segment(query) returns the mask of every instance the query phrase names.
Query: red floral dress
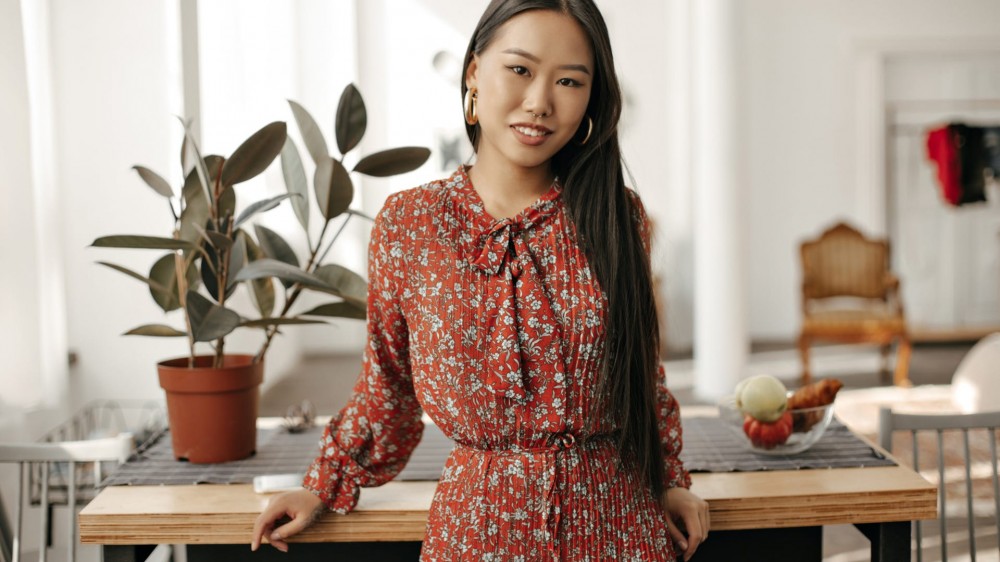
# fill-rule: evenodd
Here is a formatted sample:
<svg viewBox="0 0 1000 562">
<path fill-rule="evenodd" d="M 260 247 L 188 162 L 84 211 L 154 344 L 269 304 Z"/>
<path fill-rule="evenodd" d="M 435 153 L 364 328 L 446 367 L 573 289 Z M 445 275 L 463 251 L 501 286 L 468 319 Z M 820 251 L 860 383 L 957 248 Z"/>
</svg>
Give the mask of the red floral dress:
<svg viewBox="0 0 1000 562">
<path fill-rule="evenodd" d="M 496 220 L 488 214 L 462 166 L 451 177 L 392 195 L 376 219 L 369 251 L 368 338 L 362 372 L 346 407 L 330 421 L 304 484 L 332 510 L 344 514 L 355 507 L 361 487 L 382 485 L 400 472 L 421 437 L 423 411 L 456 443 L 435 492 L 421 554 L 421 561 L 671 561 L 676 559 L 665 516 L 631 464 L 622 464 L 609 434 L 618 429 L 594 389 L 605 338 L 604 323 L 607 300 L 577 243 L 575 226 L 567 214 L 557 180 L 543 196 L 515 217 Z M 678 457 L 681 447 L 680 410 L 665 384 L 661 368 L 657 393 L 666 487 L 690 487 L 690 480 Z M 636 218 L 643 226 L 648 250 L 648 222 L 639 198 L 632 191 Z"/>
</svg>

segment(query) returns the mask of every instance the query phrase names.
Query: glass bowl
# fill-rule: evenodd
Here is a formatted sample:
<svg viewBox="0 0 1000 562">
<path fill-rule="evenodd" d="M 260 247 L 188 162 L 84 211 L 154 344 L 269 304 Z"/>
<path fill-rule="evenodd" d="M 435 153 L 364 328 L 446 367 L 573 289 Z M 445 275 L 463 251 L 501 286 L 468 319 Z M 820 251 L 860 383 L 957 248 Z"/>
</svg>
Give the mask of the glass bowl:
<svg viewBox="0 0 1000 562">
<path fill-rule="evenodd" d="M 718 406 L 720 417 L 747 449 L 760 454 L 778 456 L 796 454 L 807 450 L 821 438 L 833 417 L 833 404 L 811 408 L 790 410 L 793 420 L 793 432 L 785 443 L 768 449 L 754 445 L 743 430 L 745 415 L 735 407 L 735 396 L 729 396 L 720 401 Z"/>
</svg>

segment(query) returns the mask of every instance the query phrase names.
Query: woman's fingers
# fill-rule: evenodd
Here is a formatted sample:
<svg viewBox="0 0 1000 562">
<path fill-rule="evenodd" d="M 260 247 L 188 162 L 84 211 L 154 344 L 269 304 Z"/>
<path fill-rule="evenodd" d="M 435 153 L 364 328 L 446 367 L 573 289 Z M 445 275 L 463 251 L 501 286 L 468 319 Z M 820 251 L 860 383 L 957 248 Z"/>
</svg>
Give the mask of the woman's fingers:
<svg viewBox="0 0 1000 562">
<path fill-rule="evenodd" d="M 710 522 L 710 513 L 706 502 L 704 506 L 699 510 L 700 516 L 702 522 L 703 534 L 704 534 L 703 541 L 707 539 L 711 527 Z"/>
<path fill-rule="evenodd" d="M 270 536 L 273 531 L 273 526 L 276 521 L 285 515 L 285 510 L 270 502 L 263 512 L 256 518 L 252 534 L 251 550 L 256 551 L 259 547 L 264 536 Z"/>
<path fill-rule="evenodd" d="M 280 543 L 284 543 L 284 540 L 304 530 L 312 521 L 311 514 L 299 512 L 293 520 L 272 531 L 269 537 L 270 542 L 276 546 Z M 286 549 L 287 551 L 287 543 L 285 543 Z"/>
<path fill-rule="evenodd" d="M 688 547 L 687 539 L 685 537 L 683 533 L 671 519 L 667 519 L 667 524 L 669 532 L 675 543 L 681 550 L 686 551 Z"/>
<path fill-rule="evenodd" d="M 687 512 L 683 515 L 684 524 L 687 531 L 686 546 L 681 546 L 685 549 L 684 556 L 684 560 L 689 560 L 694 554 L 698 547 L 704 539 L 706 535 L 706 529 L 702 524 L 701 518 L 697 512 L 693 513 Z"/>
<path fill-rule="evenodd" d="M 684 488 L 670 488 L 665 493 L 663 499 L 668 515 L 668 527 L 673 538 L 678 547 L 684 551 L 684 561 L 689 560 L 694 554 L 700 544 L 707 538 L 710 524 L 708 503 Z"/>
<path fill-rule="evenodd" d="M 300 532 L 310 525 L 323 511 L 323 505 L 319 498 L 306 490 L 299 490 L 278 495 L 273 497 L 255 521 L 251 539 L 251 550 L 256 551 L 265 537 L 277 549 L 283 552 L 288 552 L 288 538 Z M 290 517 L 291 521 L 275 529 L 275 524 L 285 516 Z"/>
</svg>

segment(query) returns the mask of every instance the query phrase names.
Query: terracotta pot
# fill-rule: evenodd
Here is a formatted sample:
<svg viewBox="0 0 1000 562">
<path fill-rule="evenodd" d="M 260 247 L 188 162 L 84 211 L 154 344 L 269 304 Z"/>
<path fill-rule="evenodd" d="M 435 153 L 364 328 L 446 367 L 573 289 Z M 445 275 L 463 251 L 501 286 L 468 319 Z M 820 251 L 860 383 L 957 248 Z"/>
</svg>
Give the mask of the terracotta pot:
<svg viewBox="0 0 1000 562">
<path fill-rule="evenodd" d="M 157 364 L 160 385 L 166 392 L 169 423 L 175 459 L 198 463 L 217 463 L 242 459 L 254 454 L 256 447 L 256 424 L 259 400 L 259 387 L 263 378 L 263 362 L 254 364 L 252 355 L 225 355 L 223 368 L 212 368 L 213 356 L 199 356 L 195 358 L 195 368 L 188 368 L 188 357 L 164 361 Z"/>
</svg>

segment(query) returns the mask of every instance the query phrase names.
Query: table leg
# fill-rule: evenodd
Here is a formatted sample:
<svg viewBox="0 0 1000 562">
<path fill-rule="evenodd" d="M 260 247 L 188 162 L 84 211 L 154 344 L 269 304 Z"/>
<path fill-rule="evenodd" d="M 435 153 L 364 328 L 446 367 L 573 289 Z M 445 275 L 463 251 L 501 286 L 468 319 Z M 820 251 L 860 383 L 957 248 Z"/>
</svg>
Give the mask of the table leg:
<svg viewBox="0 0 1000 562">
<path fill-rule="evenodd" d="M 902 522 L 891 522 L 854 525 L 871 541 L 871 560 L 881 562 L 907 562 L 911 559 L 910 544 L 911 522 L 906 521 Z"/>
<path fill-rule="evenodd" d="M 794 560 L 798 562 L 820 562 L 822 558 L 822 526 L 810 527 L 785 528 L 777 529 L 760 529 L 736 531 L 711 531 L 707 540 L 699 546 L 691 562 L 730 562 L 734 560 Z M 754 552 L 753 556 L 747 555 Z"/>
<path fill-rule="evenodd" d="M 103 562 L 139 562 L 144 561 L 155 548 L 155 545 L 106 545 L 102 547 L 103 553 Z"/>
</svg>

